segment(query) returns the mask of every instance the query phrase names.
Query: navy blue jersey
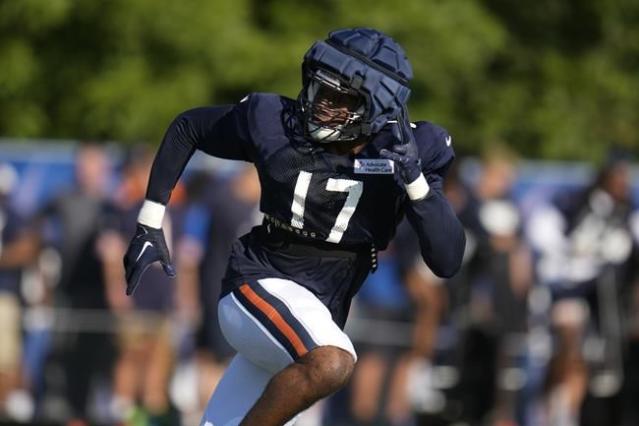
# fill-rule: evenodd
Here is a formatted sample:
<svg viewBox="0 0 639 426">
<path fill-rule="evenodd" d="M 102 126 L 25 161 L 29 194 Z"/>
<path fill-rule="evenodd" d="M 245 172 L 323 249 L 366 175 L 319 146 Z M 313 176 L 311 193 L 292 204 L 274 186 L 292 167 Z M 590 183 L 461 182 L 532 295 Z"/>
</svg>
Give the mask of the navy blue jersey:
<svg viewBox="0 0 639 426">
<path fill-rule="evenodd" d="M 412 202 L 406 194 L 403 183 L 392 161 L 380 157 L 380 150 L 397 143 L 388 126 L 374 136 L 358 154 L 338 155 L 326 150 L 324 145 L 301 138 L 291 131 L 291 121 L 295 119 L 295 101 L 278 95 L 255 93 L 233 106 L 194 109 L 180 115 L 168 130 L 153 167 L 147 199 L 165 204 L 185 164 L 177 159 L 188 156 L 196 149 L 221 158 L 249 161 L 256 165 L 262 188 L 260 207 L 269 225 L 302 239 L 356 252 L 366 246 L 375 250 L 385 248 L 394 234 L 397 225 L 406 213 L 420 240 L 422 254 L 435 273 L 446 276 L 451 275 L 458 268 L 464 243 L 462 228 L 441 192 L 443 176 L 454 157 L 450 136 L 444 129 L 428 122 L 417 122 L 413 129 L 418 146 L 423 170 L 431 188 L 427 199 Z M 371 265 L 362 266 L 363 256 L 357 256 L 356 267 L 333 264 L 332 268 L 350 268 L 349 272 L 335 274 L 319 262 L 310 262 L 306 259 L 293 259 L 288 262 L 272 262 L 272 256 L 259 249 L 261 238 L 246 238 L 234 248 L 227 276 L 227 291 L 248 276 L 255 278 L 271 276 L 287 277 L 309 288 L 329 305 L 348 302 L 365 277 Z M 335 287 L 345 287 L 337 298 Z"/>
<path fill-rule="evenodd" d="M 202 129 L 209 138 L 197 147 L 215 156 L 253 162 L 257 167 L 262 187 L 261 211 L 289 227 L 291 231 L 308 237 L 346 245 L 370 243 L 381 249 L 387 246 L 403 213 L 404 206 L 408 201 L 401 180 L 394 172 L 392 161 L 381 158 L 379 151 L 383 148 L 389 149 L 395 142 L 389 129 L 382 130 L 358 155 L 337 155 L 323 149 L 322 145 L 301 142 L 292 137 L 285 124 L 286 114 L 293 109 L 293 100 L 270 94 L 252 94 L 226 114 L 213 129 Z M 449 135 L 444 129 L 428 122 L 417 122 L 414 130 L 426 176 L 432 186 L 439 186 L 444 172 L 454 157 Z M 215 112 L 203 107 L 186 114 L 199 120 L 209 113 L 214 116 Z"/>
</svg>

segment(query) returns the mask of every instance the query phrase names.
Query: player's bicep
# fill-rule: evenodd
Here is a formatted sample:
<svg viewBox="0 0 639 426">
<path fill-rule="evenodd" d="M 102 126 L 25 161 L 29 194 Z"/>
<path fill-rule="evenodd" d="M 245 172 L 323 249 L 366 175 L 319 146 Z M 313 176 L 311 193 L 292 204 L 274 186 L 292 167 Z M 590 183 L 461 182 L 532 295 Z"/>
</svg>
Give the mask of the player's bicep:
<svg viewBox="0 0 639 426">
<path fill-rule="evenodd" d="M 252 146 L 249 133 L 247 128 L 246 109 L 242 103 L 237 105 L 229 105 L 197 108 L 183 113 L 190 124 L 189 131 L 193 132 L 194 139 L 198 141 L 197 148 L 206 153 L 216 157 L 235 160 L 252 161 Z"/>
</svg>

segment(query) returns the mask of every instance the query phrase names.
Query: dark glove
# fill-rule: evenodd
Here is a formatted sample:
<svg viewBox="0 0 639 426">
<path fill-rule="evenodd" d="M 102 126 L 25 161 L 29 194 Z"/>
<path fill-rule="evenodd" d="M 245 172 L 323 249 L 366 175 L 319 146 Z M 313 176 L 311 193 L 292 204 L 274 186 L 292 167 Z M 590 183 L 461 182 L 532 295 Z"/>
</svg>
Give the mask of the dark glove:
<svg viewBox="0 0 639 426">
<path fill-rule="evenodd" d="M 392 124 L 392 132 L 397 141 L 392 147 L 392 151 L 385 149 L 380 150 L 380 155 L 384 158 L 389 159 L 394 161 L 405 184 L 409 184 L 418 179 L 422 172 L 421 167 L 421 160 L 419 156 L 418 149 L 408 118 L 406 107 L 404 107 L 397 118 L 397 123 Z"/>
<path fill-rule="evenodd" d="M 163 230 L 154 228 L 138 223 L 135 236 L 132 239 L 123 260 L 124 261 L 125 273 L 127 284 L 126 295 L 132 295 L 139 284 L 141 276 L 153 262 L 160 261 L 165 272 L 170 278 L 176 275 L 175 270 L 170 261 L 170 258 L 164 235 Z"/>
<path fill-rule="evenodd" d="M 404 183 L 410 199 L 414 201 L 420 200 L 424 198 L 428 195 L 429 191 L 428 183 L 422 173 L 421 162 L 416 141 L 408 118 L 408 114 L 405 106 L 404 106 L 392 128 L 392 132 L 397 142 L 392 146 L 392 150 L 382 149 L 379 155 L 387 159 L 392 160 L 398 169 L 400 176 Z"/>
</svg>

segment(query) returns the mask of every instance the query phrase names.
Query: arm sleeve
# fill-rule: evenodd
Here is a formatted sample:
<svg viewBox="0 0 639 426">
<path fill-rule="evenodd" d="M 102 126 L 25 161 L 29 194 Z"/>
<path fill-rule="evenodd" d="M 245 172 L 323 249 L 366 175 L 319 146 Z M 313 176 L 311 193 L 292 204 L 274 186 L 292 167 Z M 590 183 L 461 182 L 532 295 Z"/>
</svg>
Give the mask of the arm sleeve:
<svg viewBox="0 0 639 426">
<path fill-rule="evenodd" d="M 407 199 L 406 204 L 406 210 L 407 218 L 418 236 L 422 257 L 431 270 L 438 276 L 444 278 L 452 277 L 460 268 L 465 246 L 465 236 L 462 225 L 443 194 L 442 189 L 443 177 L 435 174 L 427 176 L 430 188 L 430 193 L 426 198 L 415 202 Z"/>
<path fill-rule="evenodd" d="M 252 162 L 253 156 L 252 147 L 246 123 L 247 110 L 249 102 L 245 101 L 235 105 L 196 108 L 180 114 L 171 124 L 167 130 L 154 160 L 147 190 L 146 199 L 165 205 L 168 203 L 171 193 L 196 148 L 210 155 L 227 159 L 248 161 Z"/>
<path fill-rule="evenodd" d="M 430 188 L 428 196 L 420 201 L 412 201 L 407 198 L 405 204 L 407 218 L 415 231 L 419 240 L 422 257 L 431 270 L 437 275 L 444 278 L 448 278 L 454 275 L 461 266 L 465 245 L 465 235 L 462 225 L 443 193 L 443 179 L 454 158 L 454 152 L 451 146 L 451 139 L 445 129 L 432 125 L 421 125 L 416 133 L 423 165 L 423 173 L 427 180 Z"/>
</svg>

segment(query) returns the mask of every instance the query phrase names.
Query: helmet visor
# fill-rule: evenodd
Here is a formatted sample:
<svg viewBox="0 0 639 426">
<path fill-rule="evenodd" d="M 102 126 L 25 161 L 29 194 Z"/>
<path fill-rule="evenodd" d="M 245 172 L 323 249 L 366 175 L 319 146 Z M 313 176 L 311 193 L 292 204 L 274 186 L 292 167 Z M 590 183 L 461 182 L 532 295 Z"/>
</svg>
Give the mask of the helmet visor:
<svg viewBox="0 0 639 426">
<path fill-rule="evenodd" d="M 318 69 L 312 76 L 308 89 L 308 94 L 310 119 L 314 124 L 329 127 L 343 126 L 352 124 L 361 119 L 364 106 L 364 98 L 356 91 L 344 86 L 338 79 Z"/>
</svg>

